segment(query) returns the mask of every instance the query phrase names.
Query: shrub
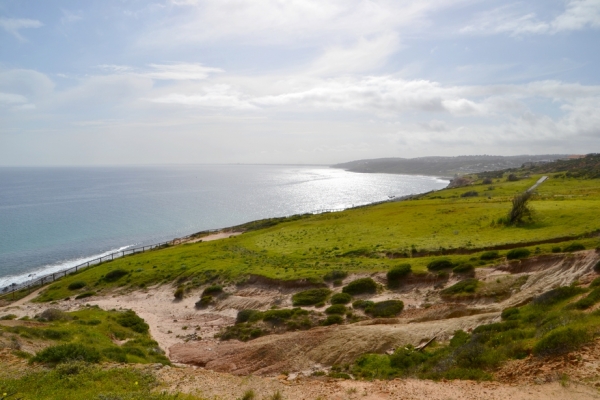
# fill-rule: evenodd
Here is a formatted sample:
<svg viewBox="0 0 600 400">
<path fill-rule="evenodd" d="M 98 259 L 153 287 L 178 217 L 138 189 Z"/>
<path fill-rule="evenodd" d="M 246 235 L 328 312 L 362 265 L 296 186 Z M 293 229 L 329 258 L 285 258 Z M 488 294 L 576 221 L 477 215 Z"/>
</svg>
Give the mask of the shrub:
<svg viewBox="0 0 600 400">
<path fill-rule="evenodd" d="M 377 284 L 373 279 L 369 278 L 361 278 L 351 282 L 342 289 L 343 292 L 348 294 L 355 295 L 367 293 L 375 293 L 377 289 Z"/>
<path fill-rule="evenodd" d="M 531 198 L 531 192 L 523 192 L 525 193 L 518 194 L 513 197 L 512 203 L 512 207 L 507 216 L 507 221 L 509 225 L 520 223 L 522 222 L 524 218 L 528 217 L 531 219 L 533 211 L 529 207 L 528 203 Z"/>
<path fill-rule="evenodd" d="M 487 185 L 494 183 L 492 182 L 494 181 L 490 178 L 485 178 L 482 180 L 482 184 Z"/>
<path fill-rule="evenodd" d="M 127 361 L 126 353 L 119 347 L 112 347 L 102 350 L 102 355 L 110 360 L 117 362 L 124 363 L 128 362 Z"/>
<path fill-rule="evenodd" d="M 366 309 L 366 308 L 375 304 L 373 301 L 367 300 L 358 300 L 354 302 L 353 302 L 352 306 L 356 309 Z"/>
<path fill-rule="evenodd" d="M 553 289 L 538 296 L 533 299 L 532 302 L 534 305 L 538 305 L 547 306 L 555 304 L 561 301 L 565 300 L 578 294 L 583 292 L 583 289 L 577 287 L 571 286 L 558 287 L 560 288 Z"/>
<path fill-rule="evenodd" d="M 565 247 L 564 250 L 566 252 L 571 252 L 585 250 L 585 246 L 584 245 L 580 243 L 574 242 Z"/>
<path fill-rule="evenodd" d="M 525 258 L 529 256 L 531 254 L 530 250 L 529 250 L 525 248 L 517 248 L 509 251 L 506 256 L 508 260 L 519 259 Z"/>
<path fill-rule="evenodd" d="M 387 272 L 388 287 L 389 286 L 393 287 L 398 285 L 399 281 L 407 276 L 412 272 L 411 265 L 407 263 L 403 263 L 394 267 Z"/>
<path fill-rule="evenodd" d="M 470 294 L 475 292 L 479 284 L 478 280 L 474 278 L 470 278 L 472 279 L 467 279 L 459 282 L 441 291 L 441 295 L 449 296 L 458 295 L 468 293 Z"/>
<path fill-rule="evenodd" d="M 598 261 L 593 268 L 596 273 L 600 273 L 600 261 Z"/>
<path fill-rule="evenodd" d="M 179 287 L 175 290 L 174 295 L 175 299 L 180 300 L 184 299 L 185 289 L 184 287 Z"/>
<path fill-rule="evenodd" d="M 114 282 L 126 275 L 128 274 L 128 271 L 121 269 L 116 269 L 109 272 L 104 276 L 104 280 L 108 282 Z"/>
<path fill-rule="evenodd" d="M 461 194 L 460 196 L 464 198 L 469 197 L 474 197 L 478 196 L 478 192 L 473 190 L 472 191 L 468 191 Z"/>
<path fill-rule="evenodd" d="M 56 364 L 71 361 L 83 361 L 91 363 L 98 363 L 101 357 L 99 352 L 93 348 L 79 344 L 62 344 L 64 345 L 51 346 L 39 352 L 33 357 L 31 361 L 36 362 Z"/>
<path fill-rule="evenodd" d="M 513 307 L 509 308 L 507 308 L 503 310 L 501 314 L 501 318 L 504 320 L 511 320 L 518 319 L 520 315 L 520 311 L 519 308 Z"/>
<path fill-rule="evenodd" d="M 337 293 L 332 296 L 330 300 L 331 304 L 347 304 L 351 302 L 352 298 L 352 296 L 347 293 Z"/>
<path fill-rule="evenodd" d="M 13 320 L 17 318 L 17 315 L 13 314 L 8 314 L 1 317 L 0 316 L 0 320 Z"/>
<path fill-rule="evenodd" d="M 296 293 L 292 297 L 292 302 L 294 306 L 303 306 L 314 305 L 326 301 L 332 290 L 325 288 L 318 288 L 316 289 L 311 289 Z"/>
<path fill-rule="evenodd" d="M 398 348 L 390 358 L 390 363 L 391 367 L 401 370 L 401 375 L 404 376 L 408 375 L 413 369 L 427 360 L 427 355 L 423 352 L 415 351 L 411 346 L 406 348 L 402 347 Z"/>
<path fill-rule="evenodd" d="M 596 288 L 591 292 L 584 298 L 581 299 L 574 303 L 574 307 L 581 310 L 589 308 L 600 301 L 600 288 Z"/>
<path fill-rule="evenodd" d="M 439 271 L 445 269 L 449 269 L 453 267 L 454 265 L 450 260 L 446 258 L 442 258 L 442 259 L 433 260 L 427 265 L 427 269 L 431 271 Z"/>
<path fill-rule="evenodd" d="M 518 176 L 516 174 L 512 173 L 508 175 L 507 180 L 508 181 L 512 182 L 517 181 L 519 180 Z"/>
<path fill-rule="evenodd" d="M 347 272 L 340 270 L 334 270 L 329 272 L 324 275 L 324 280 L 326 281 L 330 281 L 341 280 L 347 277 Z"/>
<path fill-rule="evenodd" d="M 240 399 L 241 400 L 253 400 L 257 397 L 256 396 L 254 391 L 250 389 L 249 391 L 248 389 Z"/>
<path fill-rule="evenodd" d="M 90 292 L 85 292 L 80 294 L 75 297 L 75 299 L 81 299 L 93 296 L 97 293 L 93 291 L 88 291 Z"/>
<path fill-rule="evenodd" d="M 561 327 L 551 331 L 542 338 L 533 348 L 533 353 L 537 356 L 548 356 L 562 354 L 575 350 L 592 339 L 585 329 L 568 327 Z"/>
<path fill-rule="evenodd" d="M 483 260 L 487 261 L 496 259 L 500 257 L 499 252 L 497 251 L 485 251 L 480 257 L 481 260 Z"/>
<path fill-rule="evenodd" d="M 462 264 L 455 266 L 452 271 L 456 274 L 465 274 L 474 272 L 474 267 L 470 264 Z"/>
<path fill-rule="evenodd" d="M 202 296 L 200 300 L 195 303 L 195 307 L 198 308 L 203 308 L 208 307 L 209 304 L 213 301 L 213 297 L 210 295 L 206 295 L 208 296 Z"/>
<path fill-rule="evenodd" d="M 117 323 L 122 326 L 130 329 L 136 332 L 141 333 L 148 333 L 149 327 L 142 318 L 139 317 L 135 312 L 131 310 L 127 310 L 119 315 L 117 318 Z"/>
<path fill-rule="evenodd" d="M 65 320 L 69 319 L 69 316 L 64 312 L 60 310 L 54 308 L 50 308 L 45 310 L 41 313 L 40 317 L 48 321 L 54 321 Z"/>
<path fill-rule="evenodd" d="M 338 314 L 342 315 L 346 313 L 347 309 L 346 308 L 343 304 L 336 304 L 327 308 L 325 311 L 326 314 Z"/>
<path fill-rule="evenodd" d="M 376 302 L 365 307 L 365 312 L 370 315 L 374 317 L 378 317 L 387 318 L 394 317 L 401 313 L 403 309 L 404 305 L 402 301 L 398 300 L 386 300 L 388 301 Z"/>
<path fill-rule="evenodd" d="M 344 320 L 342 316 L 337 314 L 333 314 L 335 315 L 330 315 L 323 321 L 323 325 L 327 325 L 325 326 L 336 324 L 343 324 Z"/>
<path fill-rule="evenodd" d="M 82 288 L 86 286 L 86 282 L 82 281 L 75 281 L 77 282 L 72 282 L 72 283 L 68 285 L 68 289 L 71 290 L 77 290 Z"/>
<path fill-rule="evenodd" d="M 590 287 L 592 288 L 599 287 L 600 285 L 600 277 L 597 278 L 596 278 L 590 283 Z M 0 319 L 2 319 L 1 317 Z"/>
<path fill-rule="evenodd" d="M 208 296 L 214 296 L 222 293 L 224 291 L 223 290 L 222 286 L 218 285 L 213 285 L 204 289 L 202 293 L 201 297 Z"/>
<path fill-rule="evenodd" d="M 237 315 L 236 322 L 236 324 L 248 322 L 254 322 L 259 320 L 263 318 L 260 311 L 251 309 L 247 309 L 245 310 L 240 310 Z"/>
<path fill-rule="evenodd" d="M 553 248 L 552 246 L 552 250 L 551 248 L 552 253 L 559 253 L 561 252 L 561 248 L 558 246 L 554 246 Z"/>
</svg>

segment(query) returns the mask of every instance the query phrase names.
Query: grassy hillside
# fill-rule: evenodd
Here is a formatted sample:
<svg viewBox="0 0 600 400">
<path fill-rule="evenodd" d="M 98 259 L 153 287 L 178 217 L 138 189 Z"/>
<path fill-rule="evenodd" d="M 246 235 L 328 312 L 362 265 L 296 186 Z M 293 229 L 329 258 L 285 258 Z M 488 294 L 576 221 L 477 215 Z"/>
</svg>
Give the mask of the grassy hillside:
<svg viewBox="0 0 600 400">
<path fill-rule="evenodd" d="M 232 238 L 218 241 L 181 245 L 126 257 L 91 268 L 53 284 L 40 296 L 39 301 L 49 301 L 91 292 L 102 294 L 108 287 L 137 288 L 160 283 L 185 284 L 192 287 L 215 281 L 239 281 L 252 274 L 283 280 L 304 279 L 320 280 L 329 271 L 340 269 L 350 272 L 386 270 L 401 261 L 397 257 L 407 257 L 416 271 L 425 270 L 427 264 L 442 254 L 447 254 L 455 263 L 474 262 L 486 249 L 499 248 L 502 256 L 510 248 L 528 246 L 532 253 L 547 253 L 558 245 L 564 247 L 575 239 L 589 249 L 600 245 L 597 235 L 591 234 L 600 230 L 600 220 L 596 217 L 600 206 L 600 180 L 569 177 L 565 174 L 554 175 L 537 189 L 531 203 L 535 213 L 534 221 L 523 225 L 507 226 L 496 222 L 510 210 L 512 197 L 533 185 L 542 175 L 527 175 L 529 171 L 516 171 L 522 179 L 515 181 L 507 180 L 508 173 L 485 184 L 474 175 L 470 186 L 433 192 L 413 200 L 381 204 L 341 212 L 274 220 L 248 225 L 256 229 Z M 112 270 L 123 270 L 123 276 L 115 280 L 105 277 Z M 69 291 L 68 285 L 81 280 L 86 286 Z"/>
</svg>

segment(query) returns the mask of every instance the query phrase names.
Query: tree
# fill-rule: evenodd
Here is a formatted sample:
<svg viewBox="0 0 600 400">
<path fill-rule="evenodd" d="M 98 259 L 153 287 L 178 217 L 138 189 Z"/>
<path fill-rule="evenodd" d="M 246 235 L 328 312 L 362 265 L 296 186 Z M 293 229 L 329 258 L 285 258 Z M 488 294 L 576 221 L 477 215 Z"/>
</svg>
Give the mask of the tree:
<svg viewBox="0 0 600 400">
<path fill-rule="evenodd" d="M 515 195 L 512 201 L 512 208 L 508 215 L 508 224 L 515 224 L 523 222 L 523 219 L 527 217 L 531 218 L 532 214 L 532 210 L 529 206 L 528 203 L 532 195 L 531 192 L 525 192 L 520 194 Z"/>
</svg>

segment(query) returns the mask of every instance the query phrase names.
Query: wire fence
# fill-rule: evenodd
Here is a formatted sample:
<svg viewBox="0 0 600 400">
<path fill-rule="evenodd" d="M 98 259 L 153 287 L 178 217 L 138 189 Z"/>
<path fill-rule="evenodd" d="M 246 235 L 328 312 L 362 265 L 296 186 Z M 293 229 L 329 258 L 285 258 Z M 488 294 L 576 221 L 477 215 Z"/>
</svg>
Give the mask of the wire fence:
<svg viewBox="0 0 600 400">
<path fill-rule="evenodd" d="M 184 243 L 191 239 L 197 238 L 201 239 L 203 236 L 224 231 L 227 231 L 227 227 L 223 229 L 210 229 L 198 232 L 168 241 L 119 251 L 90 260 L 64 270 L 47 274 L 19 284 L 13 283 L 0 290 L 0 296 L 4 298 L 12 296 L 14 300 L 15 292 L 26 291 L 30 294 L 33 289 L 55 281 L 72 273 L 112 260 L 134 254 L 168 247 L 174 245 Z M 354 208 L 358 208 L 407 199 L 416 196 L 414 195 L 399 197 L 391 197 L 387 200 L 371 203 L 343 208 L 321 209 L 310 211 L 304 214 L 320 214 L 332 212 L 339 212 Z M 299 214 L 286 215 L 284 218 L 288 218 Z"/>
</svg>

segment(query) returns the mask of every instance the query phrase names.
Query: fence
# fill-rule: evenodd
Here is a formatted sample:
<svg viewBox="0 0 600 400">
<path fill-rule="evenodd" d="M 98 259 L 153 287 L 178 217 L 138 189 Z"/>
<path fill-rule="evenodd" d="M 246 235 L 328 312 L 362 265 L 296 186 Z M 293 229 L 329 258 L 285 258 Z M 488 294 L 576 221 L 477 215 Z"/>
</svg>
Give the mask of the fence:
<svg viewBox="0 0 600 400">
<path fill-rule="evenodd" d="M 165 247 L 182 243 L 192 238 L 201 237 L 205 235 L 222 231 L 224 229 L 209 229 L 169 241 L 115 252 L 77 265 L 68 269 L 53 273 L 19 284 L 14 283 L 6 287 L 0 291 L 0 297 L 5 297 L 12 294 L 13 298 L 16 292 L 26 290 L 30 293 L 33 288 L 52 282 L 71 273 L 108 261 L 128 255 Z M 388 202 L 408 199 L 416 195 L 409 195 L 402 197 L 361 205 L 346 208 L 326 209 L 321 209 L 308 212 L 305 214 L 318 214 L 344 211 L 353 208 L 359 208 Z M 289 215 L 284 218 L 290 217 L 294 215 Z"/>
</svg>

